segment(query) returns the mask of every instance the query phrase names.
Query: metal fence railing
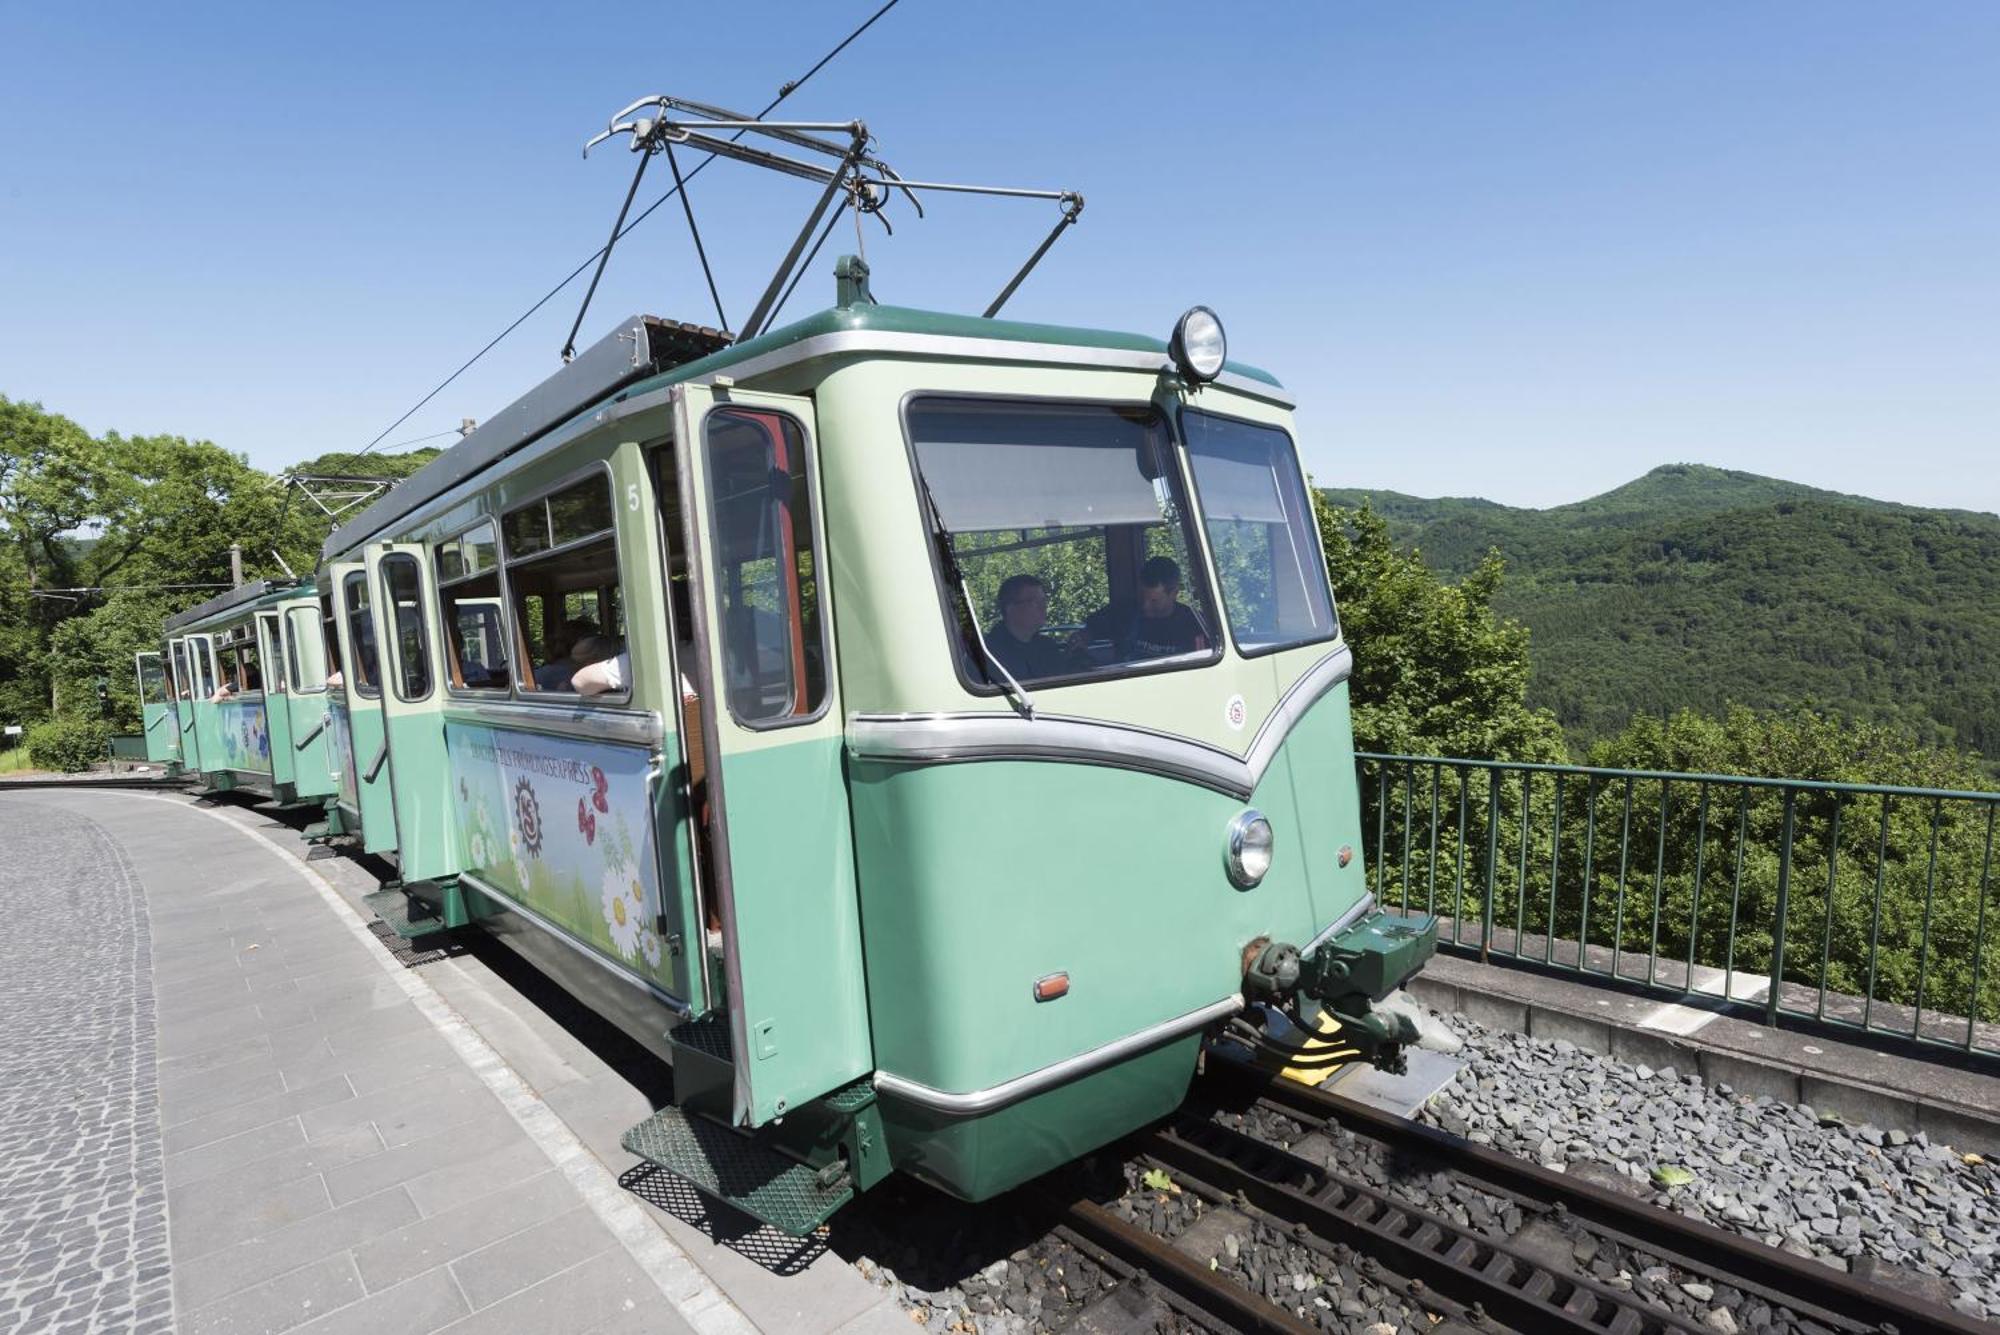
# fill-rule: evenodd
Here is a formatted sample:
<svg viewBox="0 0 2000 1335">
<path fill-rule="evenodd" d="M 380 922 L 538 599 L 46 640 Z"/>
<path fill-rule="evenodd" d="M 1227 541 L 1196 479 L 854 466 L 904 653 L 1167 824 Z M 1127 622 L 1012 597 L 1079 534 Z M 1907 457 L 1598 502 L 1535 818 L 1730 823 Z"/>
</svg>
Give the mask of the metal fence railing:
<svg viewBox="0 0 2000 1335">
<path fill-rule="evenodd" d="M 1441 948 L 1623 981 L 1666 996 L 1756 1015 L 1774 1026 L 1788 1016 L 1899 1039 L 1910 1044 L 2000 1055 L 2000 974 L 1987 943 L 1999 793 L 1366 754 L 1358 756 L 1370 883 L 1383 905 L 1438 913 Z"/>
</svg>

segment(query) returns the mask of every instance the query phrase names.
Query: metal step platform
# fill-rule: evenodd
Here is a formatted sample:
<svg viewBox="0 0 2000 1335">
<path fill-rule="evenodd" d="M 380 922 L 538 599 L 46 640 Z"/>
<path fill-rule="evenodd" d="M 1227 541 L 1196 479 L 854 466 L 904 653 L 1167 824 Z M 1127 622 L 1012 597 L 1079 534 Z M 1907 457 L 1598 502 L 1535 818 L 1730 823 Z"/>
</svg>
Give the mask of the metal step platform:
<svg viewBox="0 0 2000 1335">
<path fill-rule="evenodd" d="M 626 1149 L 686 1182 L 705 1195 L 723 1201 L 793 1237 L 807 1237 L 855 1194 L 845 1166 L 837 1162 L 817 1170 L 730 1128 L 678 1107 L 666 1107 L 625 1132 L 620 1141 Z"/>
<path fill-rule="evenodd" d="M 400 937 L 411 940 L 446 930 L 448 923 L 432 906 L 410 896 L 401 887 L 376 892 L 364 898 L 370 909 Z"/>
</svg>

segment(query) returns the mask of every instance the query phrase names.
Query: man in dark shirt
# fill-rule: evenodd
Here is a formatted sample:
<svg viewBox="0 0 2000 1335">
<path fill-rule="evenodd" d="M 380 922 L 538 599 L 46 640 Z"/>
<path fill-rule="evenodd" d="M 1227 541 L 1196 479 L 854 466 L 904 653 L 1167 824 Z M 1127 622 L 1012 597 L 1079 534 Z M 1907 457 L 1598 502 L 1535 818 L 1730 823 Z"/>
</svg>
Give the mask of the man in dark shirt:
<svg viewBox="0 0 2000 1335">
<path fill-rule="evenodd" d="M 1129 624 L 1122 648 L 1131 659 L 1155 658 L 1207 650 L 1209 641 L 1201 621 L 1190 608 L 1178 601 L 1182 576 L 1175 560 L 1164 555 L 1150 558 L 1142 565 L 1139 580 L 1139 605 Z"/>
<path fill-rule="evenodd" d="M 1061 646 L 1039 633 L 1048 619 L 1048 593 L 1042 579 L 1032 574 L 1015 574 L 1002 582 L 996 601 L 1000 618 L 983 633 L 986 646 L 991 655 L 1018 680 L 1063 675 L 1071 666 Z"/>
</svg>

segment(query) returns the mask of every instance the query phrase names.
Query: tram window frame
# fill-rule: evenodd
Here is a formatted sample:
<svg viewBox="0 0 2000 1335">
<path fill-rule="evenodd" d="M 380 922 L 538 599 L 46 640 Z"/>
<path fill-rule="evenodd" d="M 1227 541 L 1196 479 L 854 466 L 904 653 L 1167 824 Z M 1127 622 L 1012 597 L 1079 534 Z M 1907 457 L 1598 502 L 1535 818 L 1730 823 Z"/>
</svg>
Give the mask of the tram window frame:
<svg viewBox="0 0 2000 1335">
<path fill-rule="evenodd" d="M 335 607 L 335 592 L 331 587 L 318 597 L 322 642 L 322 651 L 325 658 L 325 689 L 331 691 L 337 687 L 345 697 L 347 678 L 340 648 L 339 627 Z M 341 679 L 337 683 L 332 680 L 336 675 Z"/>
<path fill-rule="evenodd" d="M 365 570 L 350 570 L 342 579 L 341 588 L 353 665 L 357 669 L 354 682 L 348 683 L 354 693 L 363 699 L 371 700 L 380 699 L 381 657 L 379 644 L 372 644 L 375 652 L 371 663 L 364 655 L 361 627 L 356 624 L 357 615 L 372 637 L 373 631 L 372 601 L 365 601 L 357 608 L 352 591 L 358 586 L 366 600 L 370 592 Z M 369 667 L 373 668 L 374 682 L 369 681 Z"/>
<path fill-rule="evenodd" d="M 541 687 L 534 674 L 556 660 L 538 664 L 530 646 L 526 599 L 533 597 L 547 601 L 548 594 L 519 588 L 519 572 L 572 557 L 600 546 L 608 548 L 614 582 L 583 589 L 558 591 L 565 601 L 571 593 L 596 599 L 599 635 L 607 634 L 605 602 L 615 610 L 621 628 L 616 635 L 629 662 L 632 654 L 630 605 L 622 557 L 622 531 L 614 474 L 608 462 L 600 460 L 571 472 L 496 515 L 501 557 L 503 599 L 509 635 L 509 672 L 514 698 L 525 703 L 548 701 L 573 709 L 580 700 L 592 708 L 630 703 L 636 671 L 628 672 L 624 690 L 585 696 L 575 690 Z M 594 478 L 603 482 L 606 526 L 555 542 L 555 500 Z M 541 546 L 526 545 L 526 551 L 516 551 L 516 534 L 528 537 L 536 531 L 517 521 L 538 506 L 542 509 Z M 544 623 L 541 643 L 546 649 L 549 627 Z M 546 624 L 546 605 L 539 615 Z"/>
<path fill-rule="evenodd" d="M 727 575 L 715 494 L 716 473 L 711 427 L 719 418 L 777 418 L 794 429 L 800 464 L 794 496 L 802 503 L 807 525 L 805 553 L 809 568 L 802 573 L 794 532 L 794 558 L 788 571 L 772 556 L 787 606 L 780 615 L 785 624 L 787 665 L 793 669 L 784 713 L 763 717 L 747 717 L 738 711 L 737 690 L 730 678 L 730 641 L 720 625 L 710 625 L 710 637 L 720 636 L 725 678 L 717 687 L 732 720 L 747 731 L 763 732 L 808 724 L 824 717 L 832 698 L 829 594 L 825 546 L 815 502 L 817 491 L 812 433 L 797 415 L 765 404 L 717 404 L 702 419 L 703 506 L 711 595 L 721 620 L 727 616 L 722 600 Z M 805 631 L 803 584 L 808 577 L 814 585 L 811 632 L 814 643 L 793 640 L 793 627 Z M 816 678 L 807 655 L 815 647 L 819 653 Z M 816 689 L 817 695 L 802 712 L 799 708 L 802 697 Z"/>
<path fill-rule="evenodd" d="M 172 698 L 167 679 L 167 669 L 164 659 L 157 653 L 142 652 L 137 656 L 139 693 L 141 706 L 170 704 Z M 152 663 L 153 671 L 149 674 L 146 667 L 148 658 Z M 149 681 L 155 689 L 150 695 L 148 689 Z"/>
<path fill-rule="evenodd" d="M 264 665 L 265 690 L 267 694 L 288 694 L 289 679 L 280 641 L 279 613 L 272 611 L 259 611 L 254 623 L 260 663 Z"/>
<path fill-rule="evenodd" d="M 178 637 L 168 642 L 168 656 L 178 669 L 174 674 L 174 700 L 177 710 L 180 702 L 184 700 L 191 704 L 194 700 L 195 678 L 189 667 L 191 657 L 186 650 L 186 637 Z"/>
<path fill-rule="evenodd" d="M 388 611 L 391 633 L 387 667 L 397 701 L 409 704 L 421 704 L 432 696 L 435 681 L 427 639 L 427 623 L 423 610 L 423 564 L 409 552 L 391 552 L 383 555 L 378 562 L 381 586 L 377 591 Z M 395 588 L 395 572 L 408 571 L 408 597 Z M 413 667 L 420 675 L 420 681 L 412 673 Z M 406 649 L 414 649 L 414 654 L 406 656 Z"/>
<path fill-rule="evenodd" d="M 311 654 L 303 652 L 301 626 L 315 626 L 324 634 L 324 626 L 319 620 L 317 602 L 297 600 L 284 609 L 281 633 L 287 660 L 287 693 L 294 695 L 320 694 L 329 690 L 323 665 L 316 685 L 302 684 L 311 674 L 306 671 Z M 322 650 L 322 665 L 326 658 Z"/>
<path fill-rule="evenodd" d="M 1338 601 L 1331 584 L 1316 518 L 1312 511 L 1311 491 L 1298 455 L 1296 438 L 1292 432 L 1274 423 L 1183 405 L 1177 415 L 1180 441 L 1210 563 L 1217 571 L 1215 590 L 1232 643 L 1240 657 L 1251 659 L 1287 650 L 1337 641 L 1343 636 Z M 1219 560 L 1207 507 L 1202 498 L 1199 465 L 1187 426 L 1190 417 L 1232 426 L 1274 433 L 1284 441 L 1291 474 L 1277 478 L 1280 504 L 1295 501 L 1301 505 L 1302 529 L 1311 542 L 1310 550 L 1296 553 L 1303 561 L 1305 577 L 1317 569 L 1331 628 L 1322 633 L 1245 642 L 1219 572 Z M 1296 486 L 1295 495 L 1284 495 L 1287 486 Z"/>
<path fill-rule="evenodd" d="M 994 608 L 965 606 L 965 594 L 948 582 L 939 553 L 939 529 L 918 455 L 911 413 L 926 403 L 1017 405 L 1079 410 L 1100 409 L 1151 414 L 1165 439 L 1161 454 L 1169 489 L 1180 511 L 1182 591 L 1208 639 L 1208 649 L 1150 659 L 1131 659 L 1080 672 L 1025 678 L 1020 684 L 1031 691 L 1121 681 L 1169 672 L 1195 671 L 1216 666 L 1226 655 L 1226 616 L 1215 590 L 1215 579 L 1192 502 L 1193 484 L 1185 466 L 1176 414 L 1166 410 L 1156 399 L 993 393 L 978 391 L 919 389 L 905 393 L 899 405 L 899 417 L 911 480 L 953 668 L 960 685 L 976 697 L 1001 697 L 1009 688 L 973 675 L 967 668 L 975 659 L 962 627 L 961 611 L 974 617 L 982 636 Z M 976 659 L 985 671 L 984 653 Z M 1109 526 L 1098 526 L 1107 538 Z M 1162 523 L 1174 522 L 1163 513 Z"/>
<path fill-rule="evenodd" d="M 504 574 L 505 561 L 498 515 L 485 515 L 473 524 L 434 543 L 431 550 L 434 591 L 437 601 L 441 656 L 445 669 L 443 687 L 449 695 L 472 700 L 511 696 L 514 690 L 513 648 L 518 642 L 510 617 L 510 604 Z M 457 646 L 462 643 L 463 623 L 453 620 L 460 598 L 494 599 L 501 662 L 497 668 L 481 663 L 482 669 L 499 675 L 499 680 L 483 685 L 468 685 L 464 679 L 465 664 Z M 466 540 L 484 530 L 491 534 L 492 565 L 466 571 L 460 554 L 460 574 L 446 576 L 446 551 L 463 552 Z M 459 592 L 467 586 L 491 582 L 492 591 L 469 595 Z"/>
<path fill-rule="evenodd" d="M 252 639 L 243 639 L 232 645 L 226 653 L 232 669 L 234 695 L 239 697 L 253 694 L 262 695 L 265 691 L 262 659 L 254 642 L 254 630 L 250 623 L 246 623 L 245 629 L 252 630 Z M 256 672 L 258 683 L 254 688 L 249 683 L 250 672 Z"/>
<path fill-rule="evenodd" d="M 215 636 L 211 633 L 201 633 L 190 637 L 200 648 L 198 669 L 201 700 L 206 704 L 222 683 L 220 664 L 215 645 Z"/>
</svg>

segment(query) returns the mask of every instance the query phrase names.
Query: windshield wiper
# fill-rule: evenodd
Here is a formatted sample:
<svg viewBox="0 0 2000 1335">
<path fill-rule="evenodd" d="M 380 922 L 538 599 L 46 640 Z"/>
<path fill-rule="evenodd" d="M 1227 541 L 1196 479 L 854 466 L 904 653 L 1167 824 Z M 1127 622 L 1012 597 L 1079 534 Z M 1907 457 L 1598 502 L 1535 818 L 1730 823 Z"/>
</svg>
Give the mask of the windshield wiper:
<svg viewBox="0 0 2000 1335">
<path fill-rule="evenodd" d="M 1026 721 L 1034 720 L 1034 706 L 1032 696 L 993 653 L 985 641 L 967 579 L 957 559 L 951 535 L 943 520 L 928 483 L 918 467 L 918 478 L 930 516 L 944 572 L 959 592 L 973 637 L 984 663 L 997 670 L 1002 680 L 1002 688 L 1014 708 Z"/>
<path fill-rule="evenodd" d="M 969 587 L 954 558 L 951 562 L 952 570 L 957 576 L 960 592 L 971 620 L 973 635 L 986 662 L 998 670 L 1004 681 L 1004 689 L 1018 712 L 1026 719 L 1032 721 L 1034 717 L 1034 707 L 1032 697 L 988 646 L 980 629 Z M 945 539 L 948 547 L 948 535 Z"/>
</svg>

